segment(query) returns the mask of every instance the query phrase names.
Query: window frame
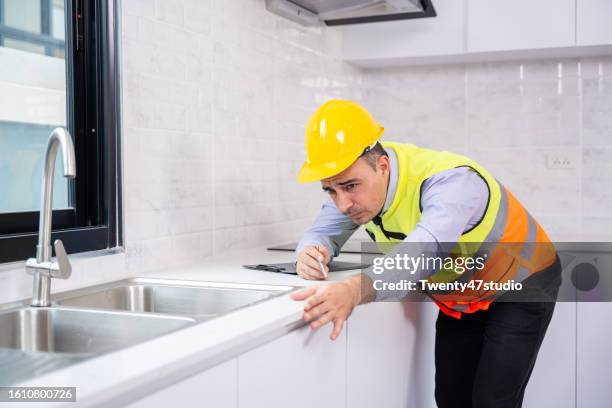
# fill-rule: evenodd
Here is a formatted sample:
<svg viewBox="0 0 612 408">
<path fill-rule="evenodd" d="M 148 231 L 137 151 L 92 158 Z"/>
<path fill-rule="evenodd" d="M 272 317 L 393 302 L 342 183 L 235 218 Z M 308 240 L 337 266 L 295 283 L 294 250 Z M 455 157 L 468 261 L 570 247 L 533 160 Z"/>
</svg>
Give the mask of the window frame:
<svg viewBox="0 0 612 408">
<path fill-rule="evenodd" d="M 0 25 L 3 25 L 4 23 L 4 0 L 0 0 Z M 3 46 L 4 42 L 2 36 L 0 36 L 0 46 Z"/>
<path fill-rule="evenodd" d="M 77 166 L 77 177 L 72 181 L 74 196 L 68 201 L 74 203 L 74 208 L 53 210 L 52 240 L 61 239 L 68 253 L 74 253 L 112 248 L 123 245 L 121 178 L 120 74 L 118 29 L 119 25 L 117 0 L 66 0 L 66 59 L 67 124 L 74 141 Z M 0 263 L 24 260 L 35 255 L 38 238 L 39 211 L 0 214 Z"/>
<path fill-rule="evenodd" d="M 64 41 L 58 39 L 51 36 L 51 22 L 52 0 L 39 0 L 41 13 L 41 18 L 40 33 L 36 33 L 4 25 L 4 8 L 5 0 L 0 0 L 0 47 L 4 42 L 4 37 L 35 44 L 44 47 L 45 51 L 45 55 L 52 55 L 52 50 L 63 46 Z"/>
</svg>

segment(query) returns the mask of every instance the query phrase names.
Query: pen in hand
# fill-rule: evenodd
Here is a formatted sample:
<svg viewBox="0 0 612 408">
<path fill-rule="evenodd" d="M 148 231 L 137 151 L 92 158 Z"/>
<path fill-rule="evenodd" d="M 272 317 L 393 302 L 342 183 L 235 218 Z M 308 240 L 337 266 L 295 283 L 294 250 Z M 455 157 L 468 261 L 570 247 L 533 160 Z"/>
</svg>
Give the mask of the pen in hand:
<svg viewBox="0 0 612 408">
<path fill-rule="evenodd" d="M 321 260 L 317 256 L 317 260 L 319 264 L 321 271 L 325 279 L 327 279 L 328 276 L 326 272 L 323 264 Z"/>
</svg>

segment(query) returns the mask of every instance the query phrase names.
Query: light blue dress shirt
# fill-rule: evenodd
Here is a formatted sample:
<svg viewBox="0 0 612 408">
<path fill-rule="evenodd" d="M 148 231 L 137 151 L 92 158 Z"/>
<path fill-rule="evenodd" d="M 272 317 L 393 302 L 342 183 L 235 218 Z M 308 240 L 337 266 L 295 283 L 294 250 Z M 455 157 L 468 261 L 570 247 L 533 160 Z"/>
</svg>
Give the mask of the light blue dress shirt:
<svg viewBox="0 0 612 408">
<path fill-rule="evenodd" d="M 413 230 L 405 237 L 404 242 L 441 244 L 457 242 L 460 236 L 480 221 L 487 207 L 489 192 L 487 185 L 479 175 L 468 167 L 460 167 L 436 173 L 423 183 L 421 199 L 422 211 L 421 219 Z M 341 213 L 330 198 L 323 205 L 319 214 L 312 225 L 303 235 L 297 246 L 296 255 L 305 245 L 325 245 L 333 256 L 338 256 L 341 247 L 359 227 L 347 216 Z M 386 149 L 390 162 L 390 178 L 383 213 L 387 211 L 394 199 L 398 181 L 398 161 L 393 149 Z M 412 277 L 420 280 L 429 271 L 422 271 Z M 376 300 L 381 300 L 387 297 L 379 291 Z M 397 246 L 393 253 L 402 253 L 401 246 Z M 393 280 L 392 274 L 388 274 L 386 279 Z"/>
</svg>

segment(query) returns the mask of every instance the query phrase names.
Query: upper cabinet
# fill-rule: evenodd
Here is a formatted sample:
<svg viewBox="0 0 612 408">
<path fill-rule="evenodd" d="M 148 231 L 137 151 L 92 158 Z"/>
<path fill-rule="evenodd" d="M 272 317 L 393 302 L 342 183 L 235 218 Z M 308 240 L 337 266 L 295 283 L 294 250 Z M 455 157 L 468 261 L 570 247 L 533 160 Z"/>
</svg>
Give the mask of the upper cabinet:
<svg viewBox="0 0 612 408">
<path fill-rule="evenodd" d="M 464 0 L 433 0 L 434 6 L 437 14 L 436 18 L 426 18 L 410 20 L 403 20 L 381 23 L 371 23 L 328 28 L 332 32 L 341 36 L 341 53 L 343 58 L 350 61 L 359 61 L 361 65 L 376 64 L 381 61 L 392 60 L 397 60 L 408 57 L 423 56 L 434 56 L 460 54 L 464 53 Z"/>
<path fill-rule="evenodd" d="M 534 49 L 574 46 L 575 42 L 575 0 L 469 0 L 467 4 L 467 42 L 468 52 L 479 52 Z"/>
<path fill-rule="evenodd" d="M 437 63 L 457 63 L 524 58 L 575 57 L 612 54 L 612 0 L 432 0 L 437 13 L 437 17 L 379 23 L 371 23 L 328 28 L 331 50 L 335 50 L 340 58 L 362 67 L 379 67 L 397 65 L 419 65 Z"/>
<path fill-rule="evenodd" d="M 577 45 L 599 45 L 612 44 L 612 0 L 577 0 L 577 20 L 576 18 L 577 26 L 576 35 Z"/>
</svg>

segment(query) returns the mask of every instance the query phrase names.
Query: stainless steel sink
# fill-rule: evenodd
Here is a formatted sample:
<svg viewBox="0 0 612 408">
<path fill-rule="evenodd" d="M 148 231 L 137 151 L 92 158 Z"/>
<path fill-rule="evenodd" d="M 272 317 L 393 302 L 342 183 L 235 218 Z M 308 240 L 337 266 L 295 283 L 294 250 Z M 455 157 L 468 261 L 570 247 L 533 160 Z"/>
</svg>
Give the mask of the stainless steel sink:
<svg viewBox="0 0 612 408">
<path fill-rule="evenodd" d="M 206 320 L 283 294 L 295 288 L 289 286 L 263 285 L 157 279 L 134 278 L 62 294 L 53 301 L 58 305 L 100 309 L 187 316 L 200 320 Z"/>
<path fill-rule="evenodd" d="M 194 319 L 148 315 L 141 315 L 125 313 L 102 312 L 91 310 L 85 310 L 54 308 L 23 308 L 0 313 L 0 348 L 9 348 L 29 352 L 49 352 L 93 355 L 114 350 L 153 338 L 195 323 Z"/>
<path fill-rule="evenodd" d="M 105 353 L 142 342 L 196 323 L 195 320 L 187 318 L 104 311 L 72 309 L 64 308 L 22 307 L 0 312 L 0 385 L 11 385 Z"/>
<path fill-rule="evenodd" d="M 158 279 L 133 278 L 63 293 L 52 297 L 52 307 L 27 307 L 22 304 L 3 305 L 0 311 L 0 385 L 10 385 L 101 354 L 139 343 L 182 328 L 286 293 L 297 288 L 289 286 L 240 284 Z"/>
</svg>

